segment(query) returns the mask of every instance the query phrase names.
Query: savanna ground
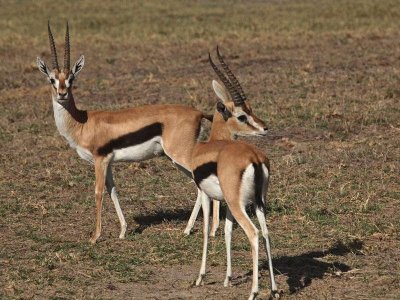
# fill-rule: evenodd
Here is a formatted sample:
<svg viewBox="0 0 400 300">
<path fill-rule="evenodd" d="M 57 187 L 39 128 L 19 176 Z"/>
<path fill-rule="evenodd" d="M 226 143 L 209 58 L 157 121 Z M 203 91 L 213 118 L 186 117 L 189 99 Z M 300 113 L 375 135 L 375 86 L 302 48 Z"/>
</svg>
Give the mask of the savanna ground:
<svg viewBox="0 0 400 300">
<path fill-rule="evenodd" d="M 271 159 L 272 175 L 268 206 L 268 221 L 273 247 L 273 262 L 279 287 L 287 299 L 400 299 L 400 220 L 399 216 L 400 164 L 400 5 L 398 1 L 306 1 L 206 1 L 112 2 L 0 1 L 0 183 L 0 298 L 37 299 L 104 298 L 127 299 L 245 299 L 250 291 L 251 275 L 250 246 L 240 227 L 234 228 L 233 245 L 234 287 L 223 288 L 225 253 L 222 229 L 210 242 L 207 278 L 203 287 L 191 287 L 199 271 L 202 245 L 201 218 L 196 224 L 195 233 L 187 237 L 182 234 L 196 197 L 194 184 L 164 157 L 141 163 L 117 164 L 114 169 L 122 207 L 128 223 L 127 239 L 118 240 L 119 224 L 110 199 L 106 194 L 103 210 L 103 235 L 94 247 L 87 242 L 94 227 L 94 168 L 82 161 L 55 129 L 49 87 L 34 63 L 37 55 L 50 62 L 46 23 L 51 18 L 61 63 L 66 19 L 70 21 L 72 61 L 84 52 L 87 63 L 75 84 L 74 94 L 80 109 L 113 109 L 156 103 L 183 103 L 211 113 L 215 108 L 216 98 L 211 89 L 211 80 L 216 78 L 207 62 L 207 52 L 219 44 L 232 68 L 241 80 L 256 113 L 269 123 L 270 133 L 267 138 L 250 140 L 266 152 Z M 264 251 L 261 251 L 261 298 L 268 299 L 270 287 Z"/>
</svg>

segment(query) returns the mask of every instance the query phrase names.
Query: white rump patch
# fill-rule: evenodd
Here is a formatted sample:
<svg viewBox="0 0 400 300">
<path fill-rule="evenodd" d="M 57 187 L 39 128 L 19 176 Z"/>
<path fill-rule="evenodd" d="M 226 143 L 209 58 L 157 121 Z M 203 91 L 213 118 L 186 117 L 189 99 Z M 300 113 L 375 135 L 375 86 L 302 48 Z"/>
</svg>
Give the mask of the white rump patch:
<svg viewBox="0 0 400 300">
<path fill-rule="evenodd" d="M 240 194 L 240 198 L 244 206 L 245 206 L 254 199 L 255 195 L 255 186 L 254 177 L 255 171 L 253 165 L 254 164 L 249 164 L 246 168 L 242 176 L 241 183 Z"/>
</svg>

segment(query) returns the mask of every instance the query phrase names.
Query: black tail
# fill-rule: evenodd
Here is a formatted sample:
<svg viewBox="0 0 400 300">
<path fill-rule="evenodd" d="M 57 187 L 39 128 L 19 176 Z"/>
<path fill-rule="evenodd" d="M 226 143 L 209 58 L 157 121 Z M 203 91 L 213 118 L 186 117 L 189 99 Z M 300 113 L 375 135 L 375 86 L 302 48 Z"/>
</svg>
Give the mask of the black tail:
<svg viewBox="0 0 400 300">
<path fill-rule="evenodd" d="M 265 181 L 265 177 L 264 172 L 262 166 L 262 164 L 259 164 L 253 163 L 254 170 L 255 195 L 255 203 L 257 207 L 257 208 L 261 208 L 265 213 L 265 204 L 263 201 L 263 193 Z"/>
</svg>

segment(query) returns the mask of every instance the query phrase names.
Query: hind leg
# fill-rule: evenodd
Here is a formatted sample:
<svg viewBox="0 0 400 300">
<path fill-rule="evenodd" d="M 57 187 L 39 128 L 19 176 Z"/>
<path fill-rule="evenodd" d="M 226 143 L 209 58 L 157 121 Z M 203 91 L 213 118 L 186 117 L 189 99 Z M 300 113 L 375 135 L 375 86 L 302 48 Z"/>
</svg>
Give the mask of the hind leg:
<svg viewBox="0 0 400 300">
<path fill-rule="evenodd" d="M 239 204 L 232 205 L 228 202 L 229 208 L 233 216 L 245 232 L 250 242 L 252 250 L 253 273 L 251 294 L 248 299 L 250 300 L 255 299 L 258 293 L 258 250 L 259 252 L 258 245 L 258 231 L 252 222 L 247 214 L 243 205 Z"/>
<path fill-rule="evenodd" d="M 210 235 L 211 237 L 215 237 L 217 229 L 218 229 L 220 220 L 219 220 L 220 202 L 221 201 L 213 200 L 213 214 L 211 230 L 210 231 Z"/>
<path fill-rule="evenodd" d="M 274 276 L 272 262 L 272 258 L 270 244 L 267 226 L 266 223 L 265 214 L 264 209 L 256 207 L 256 213 L 261 229 L 264 240 L 264 245 L 266 249 L 267 253 L 268 262 L 270 279 L 271 281 L 271 288 L 272 294 L 274 297 L 278 295 L 278 291 Z"/>
<path fill-rule="evenodd" d="M 231 259 L 231 240 L 232 234 L 233 218 L 232 214 L 229 209 L 228 207 L 226 212 L 225 227 L 225 242 L 226 246 L 227 264 L 226 277 L 224 282 L 224 286 L 227 287 L 230 285 L 230 281 L 232 276 Z"/>
</svg>

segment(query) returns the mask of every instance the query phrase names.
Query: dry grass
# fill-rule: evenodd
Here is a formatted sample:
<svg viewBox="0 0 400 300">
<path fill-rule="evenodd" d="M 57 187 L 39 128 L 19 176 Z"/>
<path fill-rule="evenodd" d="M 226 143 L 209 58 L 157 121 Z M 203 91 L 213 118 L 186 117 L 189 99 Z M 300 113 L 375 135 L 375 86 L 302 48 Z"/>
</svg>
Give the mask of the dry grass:
<svg viewBox="0 0 400 300">
<path fill-rule="evenodd" d="M 62 45 L 65 19 L 71 21 L 72 59 L 84 52 L 86 59 L 85 68 L 76 83 L 75 96 L 81 109 L 116 108 L 153 103 L 184 103 L 211 112 L 216 101 L 209 84 L 214 77 L 206 61 L 206 55 L 218 42 L 239 76 L 257 113 L 267 121 L 272 131 L 267 140 L 250 140 L 266 151 L 271 159 L 273 175 L 269 199 L 269 224 L 278 283 L 286 298 L 358 299 L 377 298 L 395 299 L 400 297 L 400 218 L 399 214 L 400 128 L 400 7 L 396 1 L 287 1 L 182 2 L 178 1 L 141 3 L 127 1 L 93 4 L 89 1 L 74 2 L 68 7 L 49 1 L 31 2 L 1 1 L 0 20 L 0 163 L 0 298 L 100 298 L 199 299 L 244 298 L 248 294 L 250 262 L 248 242 L 239 227 L 234 232 L 234 272 L 236 285 L 228 289 L 222 288 L 225 254 L 222 231 L 211 241 L 207 284 L 200 288 L 189 287 L 199 270 L 201 254 L 201 222 L 197 223 L 195 235 L 183 237 L 183 231 L 195 198 L 195 189 L 192 183 L 165 159 L 157 159 L 140 164 L 120 164 L 115 167 L 116 180 L 129 229 L 128 239 L 118 241 L 119 226 L 111 202 L 106 198 L 104 209 L 104 232 L 99 244 L 91 247 L 87 242 L 94 225 L 94 177 L 92 167 L 82 162 L 59 135 L 54 125 L 48 86 L 34 64 L 37 54 L 49 61 L 46 22 L 50 16 L 57 44 Z M 262 297 L 267 297 L 269 284 L 267 270 L 262 268 Z"/>
</svg>

